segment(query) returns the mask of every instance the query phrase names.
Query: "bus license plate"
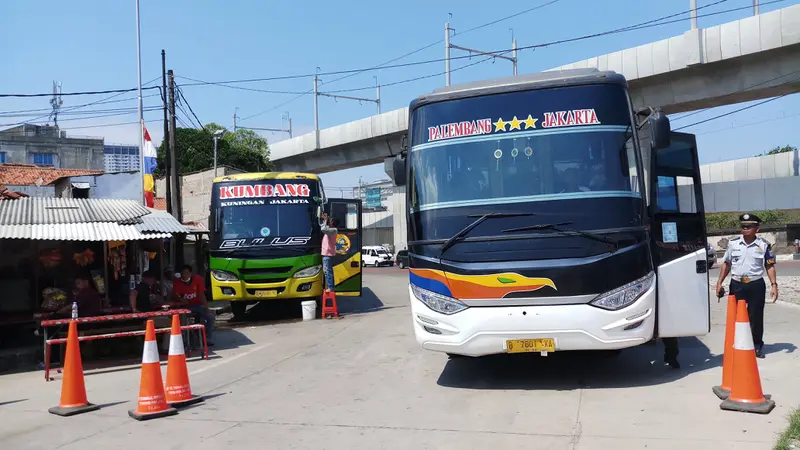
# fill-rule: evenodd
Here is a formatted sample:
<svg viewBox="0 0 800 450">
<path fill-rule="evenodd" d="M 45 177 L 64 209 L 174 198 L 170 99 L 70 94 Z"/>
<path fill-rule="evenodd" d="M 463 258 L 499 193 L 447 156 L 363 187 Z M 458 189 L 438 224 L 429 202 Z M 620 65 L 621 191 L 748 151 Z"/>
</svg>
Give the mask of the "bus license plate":
<svg viewBox="0 0 800 450">
<path fill-rule="evenodd" d="M 255 296 L 258 297 L 266 297 L 270 298 L 277 297 L 277 291 L 275 290 L 258 290 L 256 291 L 255 292 Z"/>
<path fill-rule="evenodd" d="M 555 343 L 553 338 L 542 338 L 540 339 L 506 340 L 507 353 L 541 352 L 545 351 L 548 352 L 555 352 Z"/>
</svg>

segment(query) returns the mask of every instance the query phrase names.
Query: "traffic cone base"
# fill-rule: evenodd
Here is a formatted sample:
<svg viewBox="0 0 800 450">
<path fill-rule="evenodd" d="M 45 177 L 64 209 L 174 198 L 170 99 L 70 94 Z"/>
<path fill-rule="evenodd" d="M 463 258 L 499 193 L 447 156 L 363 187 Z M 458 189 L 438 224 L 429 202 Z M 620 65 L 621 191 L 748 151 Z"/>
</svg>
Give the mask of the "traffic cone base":
<svg viewBox="0 0 800 450">
<path fill-rule="evenodd" d="M 712 390 L 717 397 L 721 400 L 725 400 L 729 398 L 730 394 L 730 390 L 722 388 L 722 386 L 715 386 L 711 388 L 713 389 Z"/>
<path fill-rule="evenodd" d="M 129 410 L 128 412 L 130 417 L 140 421 L 176 415 L 179 412 L 173 407 L 169 407 L 165 409 L 157 412 L 149 413 L 140 413 L 134 410 Z"/>
<path fill-rule="evenodd" d="M 88 402 L 85 387 L 84 378 L 78 337 L 77 324 L 74 320 L 69 323 L 66 354 L 65 354 L 61 394 L 59 405 L 51 408 L 48 411 L 53 414 L 60 416 L 65 417 L 96 410 L 101 407 Z"/>
<path fill-rule="evenodd" d="M 204 401 L 203 396 L 194 396 L 191 391 L 184 349 L 179 315 L 175 314 L 173 317 L 171 330 L 166 380 L 165 387 L 166 403 L 172 407 L 181 408 Z"/>
<path fill-rule="evenodd" d="M 776 405 L 774 401 L 770 399 L 765 394 L 764 401 L 757 403 L 751 403 L 738 401 L 734 401 L 729 398 L 725 400 L 720 404 L 720 408 L 724 410 L 762 414 L 768 414 L 774 409 Z"/>
<path fill-rule="evenodd" d="M 129 416 L 139 421 L 169 416 L 177 414 L 177 410 L 167 404 L 165 394 L 155 333 L 154 320 L 147 320 L 143 352 L 140 385 L 137 408 L 129 411 Z"/>
<path fill-rule="evenodd" d="M 724 339 L 723 364 L 722 367 L 722 380 L 721 385 L 712 387 L 712 392 L 721 400 L 725 400 L 729 398 L 733 375 L 733 349 L 737 311 L 738 306 L 735 295 L 729 295 L 728 299 L 726 315 L 726 329 Z"/>
<path fill-rule="evenodd" d="M 58 406 L 48 409 L 48 412 L 59 416 L 66 417 L 82 413 L 93 411 L 100 409 L 100 406 L 94 404 L 88 403 L 81 406 L 66 407 Z"/>
</svg>

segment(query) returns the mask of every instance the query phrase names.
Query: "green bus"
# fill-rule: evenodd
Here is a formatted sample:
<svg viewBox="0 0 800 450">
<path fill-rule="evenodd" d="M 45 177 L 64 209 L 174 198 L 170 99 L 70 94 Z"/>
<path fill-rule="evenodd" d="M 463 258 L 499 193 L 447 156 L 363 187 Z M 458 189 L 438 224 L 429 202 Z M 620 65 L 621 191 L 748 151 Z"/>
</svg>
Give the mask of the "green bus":
<svg viewBox="0 0 800 450">
<path fill-rule="evenodd" d="M 209 223 L 211 238 L 209 247 L 212 299 L 230 301 L 235 318 L 242 318 L 248 303 L 283 299 L 318 300 L 323 291 L 320 220 L 323 212 L 327 212 L 337 222 L 336 255 L 333 261 L 337 296 L 359 296 L 361 292 L 361 200 L 326 198 L 321 179 L 315 174 L 291 172 L 269 172 L 230 175 L 214 178 L 212 186 Z"/>
</svg>

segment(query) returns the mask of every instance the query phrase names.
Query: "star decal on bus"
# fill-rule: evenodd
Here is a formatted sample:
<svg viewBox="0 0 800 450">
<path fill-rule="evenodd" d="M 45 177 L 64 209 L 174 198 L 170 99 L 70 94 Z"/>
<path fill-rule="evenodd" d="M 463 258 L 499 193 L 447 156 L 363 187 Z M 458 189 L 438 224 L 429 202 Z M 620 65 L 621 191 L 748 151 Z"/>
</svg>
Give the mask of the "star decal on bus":
<svg viewBox="0 0 800 450">
<path fill-rule="evenodd" d="M 519 120 L 518 119 L 515 115 L 512 120 L 509 122 L 510 126 L 509 131 L 516 129 L 517 130 L 521 130 L 521 126 L 524 122 Z"/>
<path fill-rule="evenodd" d="M 525 128 L 526 130 L 530 128 L 536 128 L 536 123 L 539 119 L 535 119 L 529 114 L 527 118 L 522 122 L 525 124 Z"/>
<path fill-rule="evenodd" d="M 505 126 L 509 123 L 502 120 L 504 119 L 500 118 L 499 118 L 497 122 L 494 122 L 495 128 L 495 132 L 500 131 L 506 131 L 506 130 Z"/>
</svg>

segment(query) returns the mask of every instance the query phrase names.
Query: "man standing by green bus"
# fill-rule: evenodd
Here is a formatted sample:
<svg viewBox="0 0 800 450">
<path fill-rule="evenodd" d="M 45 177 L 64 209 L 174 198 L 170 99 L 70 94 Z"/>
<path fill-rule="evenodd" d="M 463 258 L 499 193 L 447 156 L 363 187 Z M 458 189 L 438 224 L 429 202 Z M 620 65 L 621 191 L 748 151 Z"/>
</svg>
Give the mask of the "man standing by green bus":
<svg viewBox="0 0 800 450">
<path fill-rule="evenodd" d="M 325 291 L 335 291 L 335 284 L 332 261 L 333 258 L 336 254 L 336 238 L 338 231 L 335 227 L 335 223 L 334 219 L 329 217 L 327 213 L 322 213 L 321 217 L 322 219 L 321 228 L 322 236 L 321 249 L 324 277 L 326 285 Z"/>
</svg>

